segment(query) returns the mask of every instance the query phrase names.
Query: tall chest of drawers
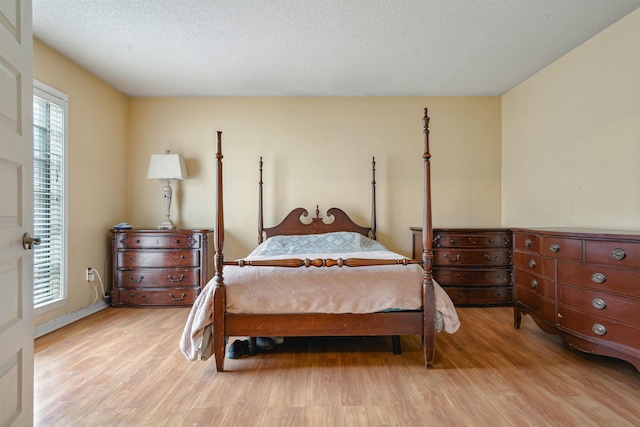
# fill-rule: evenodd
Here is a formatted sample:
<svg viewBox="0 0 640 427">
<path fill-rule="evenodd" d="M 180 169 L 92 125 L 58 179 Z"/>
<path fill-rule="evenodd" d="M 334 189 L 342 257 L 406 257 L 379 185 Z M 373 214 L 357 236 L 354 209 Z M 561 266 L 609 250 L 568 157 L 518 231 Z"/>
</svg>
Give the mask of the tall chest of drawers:
<svg viewBox="0 0 640 427">
<path fill-rule="evenodd" d="M 575 229 L 515 229 L 513 231 L 514 251 L 514 281 L 515 285 L 514 326 L 519 328 L 522 314 L 529 314 L 540 328 L 551 333 L 558 333 L 567 344 L 582 351 L 626 360 L 640 370 L 640 232 L 615 232 Z"/>
<path fill-rule="evenodd" d="M 434 228 L 433 233 L 433 277 L 445 290 L 456 306 L 486 306 L 511 305 L 513 301 L 512 292 L 512 246 L 510 230 L 501 228 Z M 413 240 L 413 259 L 420 259 L 423 250 L 422 239 L 422 228 L 412 226 Z"/>
<path fill-rule="evenodd" d="M 213 263 L 213 251 L 209 248 L 213 243 L 213 236 L 210 230 L 179 229 L 167 230 L 142 230 L 136 229 L 120 230 L 112 229 L 113 275 L 112 303 L 113 307 L 134 306 L 191 306 L 201 290 L 212 277 Z"/>
</svg>

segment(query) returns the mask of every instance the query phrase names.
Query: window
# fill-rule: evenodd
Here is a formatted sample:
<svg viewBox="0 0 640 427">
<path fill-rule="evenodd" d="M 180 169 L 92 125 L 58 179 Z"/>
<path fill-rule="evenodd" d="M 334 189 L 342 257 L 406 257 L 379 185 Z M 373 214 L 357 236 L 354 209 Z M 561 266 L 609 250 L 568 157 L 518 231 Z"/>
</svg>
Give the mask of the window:
<svg viewBox="0 0 640 427">
<path fill-rule="evenodd" d="M 66 174 L 65 157 L 68 96 L 34 79 L 33 122 L 33 190 L 34 198 L 34 237 L 40 238 L 41 244 L 34 246 L 34 298 L 35 314 L 64 305 L 66 297 L 66 281 L 65 268 L 66 264 L 65 235 L 66 231 L 65 186 Z"/>
</svg>

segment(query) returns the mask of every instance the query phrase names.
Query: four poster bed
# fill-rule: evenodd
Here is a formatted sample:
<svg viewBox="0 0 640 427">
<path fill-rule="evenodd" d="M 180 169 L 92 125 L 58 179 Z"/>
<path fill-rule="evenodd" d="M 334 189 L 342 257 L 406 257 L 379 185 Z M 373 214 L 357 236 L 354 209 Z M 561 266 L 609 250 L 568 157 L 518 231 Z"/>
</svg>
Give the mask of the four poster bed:
<svg viewBox="0 0 640 427">
<path fill-rule="evenodd" d="M 303 223 L 301 218 L 309 215 L 304 208 L 295 208 L 278 226 L 263 228 L 262 157 L 260 163 L 259 219 L 258 223 L 259 245 L 248 257 L 235 261 L 223 261 L 224 224 L 221 132 L 218 132 L 216 160 L 217 181 L 214 238 L 215 278 L 205 287 L 193 306 L 184 330 L 180 347 L 189 360 L 208 359 L 213 354 L 218 372 L 224 370 L 225 347 L 229 337 L 250 337 L 250 348 L 255 349 L 255 337 L 283 336 L 392 336 L 394 352 L 400 353 L 399 335 L 422 335 L 424 364 L 428 369 L 433 367 L 435 332 L 443 328 L 450 333 L 456 332 L 459 324 L 455 308 L 446 294 L 432 279 L 432 232 L 430 186 L 429 117 L 424 109 L 424 154 L 423 252 L 421 260 L 411 260 L 389 251 L 376 241 L 375 158 L 372 163 L 372 215 L 370 227 L 358 226 L 340 208 L 330 208 L 326 214 L 334 220 L 327 224 L 320 216 L 318 207 L 310 223 Z"/>
</svg>

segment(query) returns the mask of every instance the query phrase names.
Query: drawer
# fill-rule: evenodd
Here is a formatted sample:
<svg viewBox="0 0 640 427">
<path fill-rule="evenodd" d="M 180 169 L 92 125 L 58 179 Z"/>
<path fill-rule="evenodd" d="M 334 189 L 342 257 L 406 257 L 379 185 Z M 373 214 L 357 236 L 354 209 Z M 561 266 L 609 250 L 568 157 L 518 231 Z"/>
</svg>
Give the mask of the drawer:
<svg viewBox="0 0 640 427">
<path fill-rule="evenodd" d="M 184 249 L 195 248 L 200 248 L 201 244 L 201 236 L 198 234 L 167 234 L 145 233 L 135 234 L 137 233 L 117 233 L 115 236 L 116 245 L 117 249 L 158 248 Z"/>
<path fill-rule="evenodd" d="M 548 323 L 555 325 L 556 323 L 556 318 L 555 303 L 542 297 L 526 288 L 515 286 L 513 291 L 515 292 L 514 299 L 517 303 L 525 305 L 537 313 L 538 316 Z"/>
<path fill-rule="evenodd" d="M 437 268 L 433 269 L 433 275 L 435 280 L 442 285 L 455 285 L 492 286 L 503 286 L 510 285 L 512 281 L 511 269 L 507 267 L 503 268 L 481 269 L 445 268 Z"/>
<path fill-rule="evenodd" d="M 434 247 L 456 247 L 463 248 L 494 247 L 498 248 L 503 247 L 507 248 L 511 246 L 511 238 L 509 233 L 505 231 L 504 233 L 477 233 L 435 232 L 434 230 L 434 240 L 433 238 Z"/>
<path fill-rule="evenodd" d="M 547 279 L 533 274 L 531 272 L 515 269 L 514 284 L 522 288 L 524 288 L 539 295 L 552 300 L 555 300 L 556 296 L 556 292 L 555 281 L 551 279 Z"/>
<path fill-rule="evenodd" d="M 116 268 L 134 268 L 157 267 L 159 268 L 167 266 L 181 268 L 190 267 L 199 267 L 199 260 L 200 254 L 198 250 L 124 250 L 116 252 Z"/>
<path fill-rule="evenodd" d="M 463 265 L 470 266 L 486 266 L 490 265 L 497 266 L 507 266 L 511 264 L 511 251 L 508 249 L 437 249 L 433 251 L 434 253 L 434 265 L 449 266 Z"/>
<path fill-rule="evenodd" d="M 565 285 L 558 285 L 558 300 L 561 305 L 573 308 L 596 316 L 600 316 L 630 324 L 640 327 L 640 300 L 636 300 L 606 293 Z"/>
<path fill-rule="evenodd" d="M 442 287 L 456 306 L 475 305 L 509 305 L 513 303 L 512 287 L 498 287 L 476 288 L 454 287 Z"/>
<path fill-rule="evenodd" d="M 564 283 L 578 285 L 592 289 L 606 292 L 620 294 L 640 298 L 640 271 L 614 268 L 601 265 L 588 265 L 588 264 L 558 261 L 558 281 Z"/>
<path fill-rule="evenodd" d="M 638 348 L 638 337 L 640 337 L 640 328 L 613 320 L 600 316 L 585 313 L 565 307 L 559 307 L 558 312 L 558 325 L 570 331 L 576 332 L 590 338 L 597 338 L 611 343 L 615 345 L 620 344 L 627 347 Z"/>
<path fill-rule="evenodd" d="M 156 269 L 152 270 L 144 269 L 134 269 L 132 270 L 118 270 L 116 274 L 117 276 L 117 286 L 123 288 L 183 287 L 200 287 L 200 269 Z"/>
<path fill-rule="evenodd" d="M 585 244 L 585 256 L 587 262 L 636 268 L 640 268 L 640 243 L 626 242 L 594 241 L 587 240 Z"/>
<path fill-rule="evenodd" d="M 549 237 L 540 237 L 539 242 L 539 254 L 559 259 L 578 260 L 582 260 L 582 240 L 578 239 Z"/>
<path fill-rule="evenodd" d="M 514 233 L 513 238 L 513 244 L 514 250 L 519 250 L 533 252 L 538 252 L 539 247 L 538 240 L 538 236 L 534 234 L 520 233 Z"/>
<path fill-rule="evenodd" d="M 554 259 L 546 258 L 532 254 L 520 252 L 514 252 L 514 267 L 522 270 L 529 271 L 537 275 L 553 278 L 555 278 L 556 270 L 556 262 Z"/>
<path fill-rule="evenodd" d="M 145 305 L 167 306 L 176 305 L 192 305 L 199 294 L 199 289 L 193 288 L 184 288 L 180 289 L 172 289 L 136 290 L 119 290 L 119 305 L 134 305 L 136 306 Z"/>
</svg>

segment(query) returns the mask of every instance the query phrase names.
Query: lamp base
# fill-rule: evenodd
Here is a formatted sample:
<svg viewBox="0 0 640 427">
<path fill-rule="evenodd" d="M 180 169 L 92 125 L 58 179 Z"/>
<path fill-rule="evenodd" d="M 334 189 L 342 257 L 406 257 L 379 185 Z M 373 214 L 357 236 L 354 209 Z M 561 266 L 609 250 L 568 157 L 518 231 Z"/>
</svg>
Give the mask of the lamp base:
<svg viewBox="0 0 640 427">
<path fill-rule="evenodd" d="M 177 228 L 174 222 L 170 219 L 165 219 L 158 227 L 158 229 L 173 229 Z"/>
</svg>

